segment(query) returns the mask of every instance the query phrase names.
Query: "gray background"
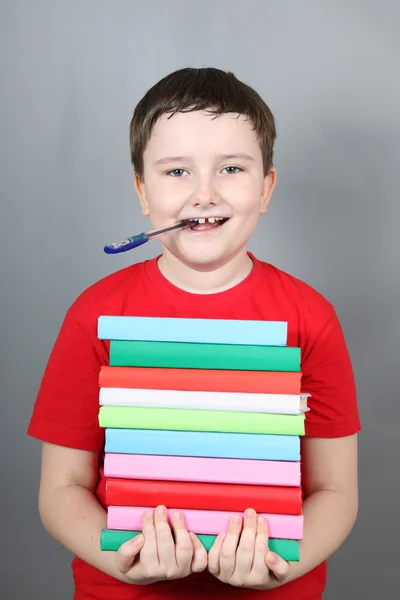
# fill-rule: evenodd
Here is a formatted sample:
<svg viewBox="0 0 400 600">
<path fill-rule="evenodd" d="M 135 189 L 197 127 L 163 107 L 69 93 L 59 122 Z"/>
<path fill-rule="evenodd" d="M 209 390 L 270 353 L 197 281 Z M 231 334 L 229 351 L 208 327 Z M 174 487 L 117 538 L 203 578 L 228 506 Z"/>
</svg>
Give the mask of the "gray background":
<svg viewBox="0 0 400 600">
<path fill-rule="evenodd" d="M 360 439 L 360 507 L 358 521 L 349 539 L 331 561 L 326 600 L 358 598 L 393 598 L 397 589 L 399 521 L 398 421 L 399 319 L 397 312 L 400 285 L 398 235 L 400 213 L 398 196 L 400 116 L 398 3 L 386 1 L 205 1 L 201 3 L 185 1 L 16 0 L 2 1 L 0 14 L 1 150 L 1 313 L 1 518 L 2 548 L 0 597 L 9 599 L 68 600 L 73 596 L 68 554 L 44 532 L 37 513 L 40 443 L 24 435 L 46 361 L 67 308 L 84 288 L 105 275 L 160 251 L 157 241 L 125 255 L 110 257 L 102 252 L 103 245 L 147 228 L 132 183 L 128 144 L 128 127 L 134 105 L 151 84 L 171 70 L 184 66 L 216 66 L 229 69 L 259 90 L 277 117 L 278 137 L 276 148 L 277 186 L 267 216 L 263 219 L 249 248 L 259 256 L 311 284 L 334 303 L 344 328 L 355 370 L 363 429 Z"/>
</svg>

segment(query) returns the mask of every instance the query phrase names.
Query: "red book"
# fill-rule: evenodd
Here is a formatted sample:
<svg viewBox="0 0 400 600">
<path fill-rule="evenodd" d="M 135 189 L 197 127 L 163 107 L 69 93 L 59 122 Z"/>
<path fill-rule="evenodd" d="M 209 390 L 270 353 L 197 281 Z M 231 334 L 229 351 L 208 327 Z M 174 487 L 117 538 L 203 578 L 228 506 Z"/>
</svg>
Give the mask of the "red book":
<svg viewBox="0 0 400 600">
<path fill-rule="evenodd" d="M 106 387 L 148 389 L 160 389 L 198 391 L 257 393 L 300 394 L 301 390 L 301 373 L 293 372 L 236 371 L 163 368 L 137 367 L 120 367 L 107 365 L 101 367 L 99 378 L 99 387 Z"/>
<path fill-rule="evenodd" d="M 139 480 L 108 478 L 106 482 L 106 505 L 127 506 L 145 506 L 154 507 L 162 503 L 168 508 L 173 506 L 188 509 L 218 510 L 243 512 L 247 508 L 252 508 L 257 512 L 298 515 L 302 513 L 302 492 L 301 487 L 271 486 L 227 484 L 167 481 Z"/>
</svg>

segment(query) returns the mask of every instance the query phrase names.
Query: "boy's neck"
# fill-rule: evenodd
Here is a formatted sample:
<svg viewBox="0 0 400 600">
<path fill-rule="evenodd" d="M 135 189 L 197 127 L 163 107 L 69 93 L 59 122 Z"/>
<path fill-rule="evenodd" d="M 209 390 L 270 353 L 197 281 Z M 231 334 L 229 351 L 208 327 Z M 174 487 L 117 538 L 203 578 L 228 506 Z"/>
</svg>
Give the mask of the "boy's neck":
<svg viewBox="0 0 400 600">
<path fill-rule="evenodd" d="M 194 270 L 183 263 L 177 258 L 165 249 L 158 261 L 158 267 L 162 275 L 173 285 L 187 292 L 197 294 L 209 294 L 221 292 L 230 289 L 244 280 L 251 273 L 253 266 L 253 262 L 248 254 L 246 249 L 241 250 L 238 254 L 225 264 L 213 270 L 208 271 Z"/>
</svg>

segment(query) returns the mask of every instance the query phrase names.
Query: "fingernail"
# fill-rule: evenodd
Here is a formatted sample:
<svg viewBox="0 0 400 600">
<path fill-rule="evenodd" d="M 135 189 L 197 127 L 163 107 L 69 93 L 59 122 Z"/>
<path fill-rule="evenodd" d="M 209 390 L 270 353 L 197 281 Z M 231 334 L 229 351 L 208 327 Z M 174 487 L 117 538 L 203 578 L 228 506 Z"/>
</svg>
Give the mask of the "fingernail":
<svg viewBox="0 0 400 600">
<path fill-rule="evenodd" d="M 267 559 L 270 564 L 276 564 L 278 561 L 278 556 L 274 553 L 270 552 L 268 553 L 268 557 Z"/>
<path fill-rule="evenodd" d="M 177 521 L 181 521 L 182 519 L 182 513 L 180 512 L 175 512 L 173 515 L 174 520 Z"/>
<path fill-rule="evenodd" d="M 249 519 L 254 519 L 256 515 L 255 511 L 252 509 L 247 509 L 245 512 L 245 516 Z"/>
<path fill-rule="evenodd" d="M 158 506 L 157 509 L 158 514 L 163 515 L 165 515 L 166 511 L 165 507 L 163 506 Z"/>
<path fill-rule="evenodd" d="M 218 537 L 218 540 L 222 542 L 223 541 L 224 541 L 226 537 L 226 533 L 219 533 L 217 537 Z"/>
<path fill-rule="evenodd" d="M 146 511 L 146 518 L 152 519 L 153 515 L 153 511 L 154 510 L 150 509 Z"/>
<path fill-rule="evenodd" d="M 239 525 L 241 522 L 241 517 L 239 516 L 234 516 L 232 519 L 232 523 L 235 525 Z"/>
<path fill-rule="evenodd" d="M 134 545 L 139 545 L 144 541 L 144 537 L 141 533 L 131 540 Z"/>
<path fill-rule="evenodd" d="M 265 525 L 265 521 L 264 517 L 260 517 L 262 516 L 258 517 L 258 524 L 262 527 L 266 526 Z"/>
</svg>

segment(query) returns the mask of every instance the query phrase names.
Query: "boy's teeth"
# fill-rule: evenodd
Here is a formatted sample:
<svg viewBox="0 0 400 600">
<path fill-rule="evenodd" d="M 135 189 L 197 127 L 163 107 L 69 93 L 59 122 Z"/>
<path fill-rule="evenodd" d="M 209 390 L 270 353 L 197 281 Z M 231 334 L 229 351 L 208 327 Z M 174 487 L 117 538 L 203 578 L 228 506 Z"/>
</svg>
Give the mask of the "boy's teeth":
<svg viewBox="0 0 400 600">
<path fill-rule="evenodd" d="M 210 223 L 215 223 L 216 221 L 220 221 L 224 219 L 223 217 L 211 217 L 207 218 L 202 218 L 194 219 L 190 219 L 191 221 L 195 221 L 199 223 L 199 224 L 203 224 L 207 221 Z"/>
</svg>

